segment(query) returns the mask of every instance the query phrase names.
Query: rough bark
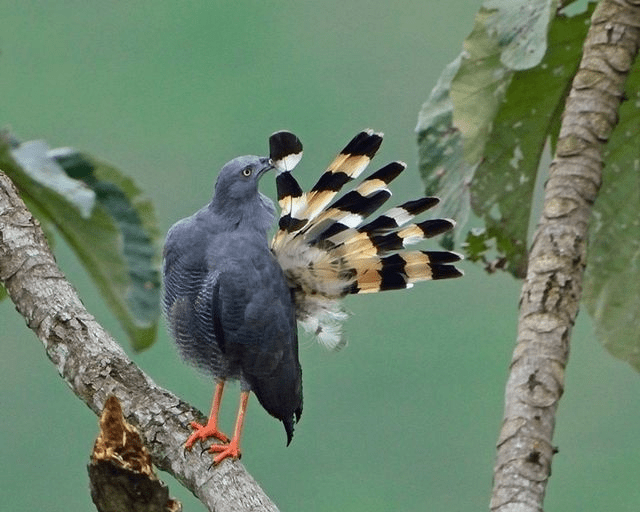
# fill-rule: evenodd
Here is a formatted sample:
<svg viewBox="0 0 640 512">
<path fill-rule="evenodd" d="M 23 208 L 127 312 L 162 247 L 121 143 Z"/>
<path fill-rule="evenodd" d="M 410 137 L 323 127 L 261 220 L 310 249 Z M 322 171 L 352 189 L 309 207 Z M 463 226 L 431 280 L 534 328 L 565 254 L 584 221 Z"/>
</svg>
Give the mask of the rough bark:
<svg viewBox="0 0 640 512">
<path fill-rule="evenodd" d="M 181 504 L 177 500 L 170 498 L 168 487 L 157 477 L 149 454 L 137 429 L 125 421 L 120 403 L 114 396 L 110 396 L 107 400 L 99 421 L 100 432 L 95 442 L 88 468 L 91 496 L 98 512 L 182 512 Z"/>
<path fill-rule="evenodd" d="M 127 420 L 139 430 L 156 466 L 173 475 L 195 494 L 209 510 L 222 512 L 255 511 L 277 511 L 276 507 L 238 461 L 224 461 L 218 468 L 210 468 L 211 457 L 196 450 L 185 452 L 183 444 L 189 433 L 188 425 L 191 420 L 203 421 L 207 419 L 201 413 L 168 391 L 159 387 L 130 360 L 122 349 L 86 310 L 76 293 L 57 266 L 38 223 L 26 208 L 8 177 L 0 170 L 0 278 L 17 310 L 42 342 L 48 356 L 73 392 L 97 414 L 101 412 L 108 397 L 112 394 L 119 399 Z"/>
<path fill-rule="evenodd" d="M 578 311 L 585 265 L 590 214 L 602 180 L 603 148 L 617 121 L 617 112 L 624 95 L 624 84 L 640 45 L 640 0 L 601 0 L 592 17 L 592 23 L 584 45 L 583 56 L 566 104 L 555 157 L 550 167 L 542 214 L 531 249 L 526 280 L 522 289 L 517 341 L 512 360 L 506 389 L 504 418 L 498 441 L 491 509 L 495 511 L 541 511 L 553 455 L 557 451 L 552 443 L 556 409 L 564 387 L 564 372 L 568 360 L 571 331 Z"/>
</svg>

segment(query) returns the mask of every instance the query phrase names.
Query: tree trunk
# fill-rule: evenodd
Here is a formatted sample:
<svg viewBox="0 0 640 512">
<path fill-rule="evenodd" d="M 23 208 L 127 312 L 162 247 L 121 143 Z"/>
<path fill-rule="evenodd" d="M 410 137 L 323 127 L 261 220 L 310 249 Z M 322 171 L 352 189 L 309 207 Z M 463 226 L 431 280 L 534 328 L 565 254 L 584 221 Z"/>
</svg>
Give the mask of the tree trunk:
<svg viewBox="0 0 640 512">
<path fill-rule="evenodd" d="M 603 148 L 617 121 L 617 112 L 624 95 L 624 84 L 640 45 L 640 0 L 601 0 L 592 17 L 592 23 L 584 45 L 583 56 L 566 103 L 555 157 L 550 167 L 542 213 L 530 253 L 527 276 L 522 289 L 517 339 L 506 389 L 504 418 L 498 441 L 491 509 L 495 511 L 541 511 L 553 454 L 557 451 L 552 443 L 556 409 L 564 387 L 564 372 L 568 360 L 570 336 L 578 310 L 585 264 L 590 214 L 602 180 Z"/>
<path fill-rule="evenodd" d="M 39 224 L 26 208 L 8 177 L 0 170 L 0 278 L 16 308 L 42 342 L 49 357 L 73 392 L 97 414 L 101 412 L 108 397 L 114 394 L 122 405 L 126 419 L 140 431 L 157 467 L 172 474 L 197 496 L 210 510 L 234 512 L 249 510 L 256 512 L 277 511 L 276 507 L 238 461 L 225 461 L 215 468 L 210 468 L 212 458 L 200 455 L 200 449 L 189 453 L 182 448 L 189 433 L 188 422 L 207 420 L 202 414 L 168 391 L 159 387 L 131 361 L 120 347 L 86 310 L 72 287 L 57 266 Z"/>
</svg>

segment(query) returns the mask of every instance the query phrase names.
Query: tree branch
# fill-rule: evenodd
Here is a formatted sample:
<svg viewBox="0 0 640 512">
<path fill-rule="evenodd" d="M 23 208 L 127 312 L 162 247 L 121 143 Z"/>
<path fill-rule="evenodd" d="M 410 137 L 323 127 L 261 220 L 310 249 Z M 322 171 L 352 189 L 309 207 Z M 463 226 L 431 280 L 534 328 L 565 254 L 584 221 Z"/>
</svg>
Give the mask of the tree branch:
<svg viewBox="0 0 640 512">
<path fill-rule="evenodd" d="M 101 412 L 109 395 L 114 395 L 120 400 L 126 419 L 140 431 L 157 467 L 172 474 L 198 497 L 210 510 L 235 512 L 244 510 L 274 512 L 277 508 L 239 462 L 227 460 L 215 469 L 210 469 L 211 459 L 198 451 L 186 452 L 182 446 L 188 434 L 186 426 L 193 420 L 202 421 L 207 419 L 201 413 L 168 391 L 159 387 L 128 358 L 122 349 L 86 310 L 72 287 L 57 266 L 39 224 L 26 208 L 8 177 L 0 170 L 0 277 L 17 309 L 42 342 L 49 357 L 73 392 L 97 414 Z"/>
<path fill-rule="evenodd" d="M 542 214 L 530 253 L 527 277 L 522 289 L 517 340 L 506 389 L 504 419 L 498 441 L 491 509 L 495 511 L 541 511 L 553 454 L 557 451 L 552 444 L 556 409 L 564 387 L 564 371 L 568 360 L 570 336 L 578 310 L 586 258 L 589 218 L 602 180 L 603 148 L 617 121 L 617 112 L 624 93 L 624 84 L 640 45 L 640 2 L 636 0 L 602 0 L 595 10 L 584 46 L 583 57 L 567 100 L 555 157 L 550 167 Z"/>
</svg>

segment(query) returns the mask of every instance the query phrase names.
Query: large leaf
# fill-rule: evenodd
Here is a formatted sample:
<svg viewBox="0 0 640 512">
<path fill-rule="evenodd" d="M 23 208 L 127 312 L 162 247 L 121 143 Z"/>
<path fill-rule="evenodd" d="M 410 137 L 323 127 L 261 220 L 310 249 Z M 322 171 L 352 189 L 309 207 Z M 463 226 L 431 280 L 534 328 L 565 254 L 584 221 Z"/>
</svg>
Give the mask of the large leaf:
<svg viewBox="0 0 640 512">
<path fill-rule="evenodd" d="M 548 50 L 539 65 L 532 69 L 515 72 L 504 100 L 494 119 L 491 135 L 484 149 L 483 159 L 476 172 L 470 191 L 473 211 L 485 221 L 487 239 L 493 238 L 499 257 L 506 259 L 505 268 L 519 278 L 526 274 L 528 229 L 533 205 L 533 193 L 543 149 L 549 138 L 556 136 L 566 96 L 580 59 L 582 45 L 588 26 L 589 12 L 572 18 L 557 17 L 551 25 L 548 37 Z"/>
<path fill-rule="evenodd" d="M 630 363 L 636 370 L 640 370 L 640 70 L 636 65 L 625 85 L 626 94 L 630 101 L 623 102 L 619 113 L 620 121 L 613 133 L 606 148 L 602 185 L 594 207 L 594 217 L 591 224 L 590 242 L 583 291 L 583 299 L 594 322 L 597 335 L 607 349 L 614 355 Z"/>
<path fill-rule="evenodd" d="M 477 16 L 473 31 L 465 42 L 463 54 L 446 69 L 419 116 L 418 129 L 421 171 L 428 192 L 442 195 L 444 214 L 465 223 L 471 210 L 482 219 L 485 227 L 468 233 L 466 242 L 469 259 L 483 261 L 488 268 L 501 267 L 522 278 L 526 270 L 528 229 L 537 170 L 544 146 L 557 130 L 565 97 L 578 64 L 591 10 L 575 17 L 558 16 L 550 20 L 553 4 L 549 2 L 500 2 L 486 1 Z M 458 237 L 464 231 L 458 228 Z"/>
<path fill-rule="evenodd" d="M 5 135 L 0 143 L 0 166 L 13 180 L 27 204 L 45 227 L 54 226 L 75 252 L 127 333 L 135 350 L 143 350 L 155 341 L 159 311 L 159 290 L 160 286 L 157 254 L 155 250 L 158 233 L 151 203 L 143 198 L 140 191 L 131 180 L 112 167 L 69 148 L 50 150 L 46 142 L 36 141 L 20 144 Z"/>
<path fill-rule="evenodd" d="M 468 185 L 471 181 L 477 165 L 470 165 L 463 159 L 463 144 L 461 131 L 453 126 L 453 104 L 450 97 L 451 82 L 460 68 L 461 56 L 447 66 L 420 112 L 416 130 L 418 137 L 419 163 L 420 171 L 425 182 L 425 194 L 430 195 L 438 195 L 441 199 L 439 208 L 443 215 L 454 218 L 462 225 L 467 222 L 470 206 Z M 442 244 L 450 250 L 453 245 L 450 232 L 440 238 Z"/>
<path fill-rule="evenodd" d="M 521 23 L 504 9 L 505 22 L 491 25 L 490 2 L 485 2 L 472 33 L 465 43 L 465 53 L 446 68 L 420 115 L 418 124 L 421 166 L 428 193 L 442 194 L 447 214 L 463 222 L 472 210 L 483 222 L 483 227 L 471 230 L 466 237 L 468 259 L 484 261 L 488 269 L 505 268 L 516 276 L 523 277 L 526 269 L 528 229 L 532 212 L 533 190 L 545 144 L 555 145 L 565 98 L 582 53 L 582 45 L 595 4 L 590 4 L 588 10 L 574 17 L 556 16 L 549 26 L 546 54 L 538 64 L 532 59 L 518 69 L 518 54 L 542 44 L 539 38 L 541 16 L 533 25 L 524 17 Z M 620 110 L 620 121 L 607 146 L 602 188 L 595 204 L 583 297 L 599 338 L 610 352 L 640 370 L 640 152 L 640 72 L 637 67 L 626 82 L 626 94 L 630 101 L 624 102 Z M 521 35 L 525 40 L 505 59 L 506 46 L 502 44 L 514 30 L 500 29 L 512 23 L 522 25 Z"/>
</svg>

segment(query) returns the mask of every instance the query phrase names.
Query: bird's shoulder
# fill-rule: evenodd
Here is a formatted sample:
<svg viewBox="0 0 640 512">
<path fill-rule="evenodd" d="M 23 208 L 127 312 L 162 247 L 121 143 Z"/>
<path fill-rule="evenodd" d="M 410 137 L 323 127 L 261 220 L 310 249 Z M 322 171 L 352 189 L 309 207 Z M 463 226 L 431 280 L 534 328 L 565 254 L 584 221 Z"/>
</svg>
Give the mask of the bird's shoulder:
<svg viewBox="0 0 640 512">
<path fill-rule="evenodd" d="M 223 231 L 223 226 L 208 207 L 204 207 L 192 215 L 182 219 L 173 224 L 167 233 L 164 245 L 163 256 L 166 265 L 172 265 L 177 259 L 197 262 L 203 260 L 206 253 L 206 248 L 216 236 L 219 233 Z"/>
<path fill-rule="evenodd" d="M 165 273 L 174 268 L 204 270 L 210 272 L 237 274 L 239 272 L 248 275 L 266 270 L 272 272 L 277 264 L 269 248 L 266 235 L 250 226 L 238 225 L 230 225 L 218 217 L 209 208 L 204 208 L 191 216 L 177 222 L 169 229 L 165 242 L 163 254 Z"/>
</svg>

